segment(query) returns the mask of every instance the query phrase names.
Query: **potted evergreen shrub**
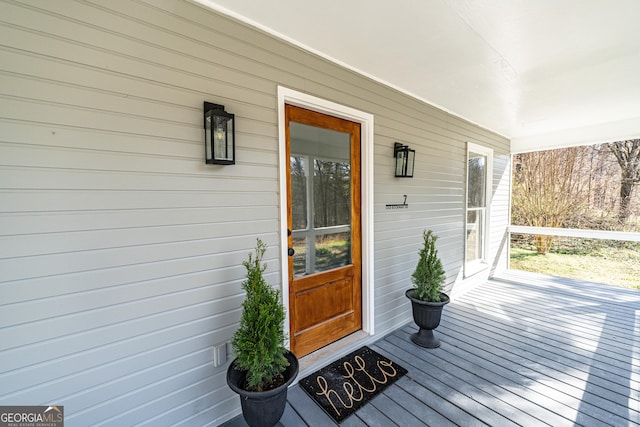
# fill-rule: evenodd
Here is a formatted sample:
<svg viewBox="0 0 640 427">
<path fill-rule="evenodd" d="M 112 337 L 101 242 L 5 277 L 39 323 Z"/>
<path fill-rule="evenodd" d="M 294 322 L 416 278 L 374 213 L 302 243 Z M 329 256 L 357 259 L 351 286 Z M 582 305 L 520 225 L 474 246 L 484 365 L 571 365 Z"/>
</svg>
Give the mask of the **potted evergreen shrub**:
<svg viewBox="0 0 640 427">
<path fill-rule="evenodd" d="M 423 233 L 423 246 L 419 253 L 419 260 L 415 270 L 412 275 L 412 282 L 414 287 L 406 291 L 406 296 L 411 300 L 414 321 L 420 329 L 417 333 L 412 334 L 411 339 L 415 344 L 427 348 L 436 348 L 440 346 L 440 340 L 434 336 L 433 331 L 439 325 L 443 308 L 449 301 L 449 296 L 442 291 L 446 278 L 445 272 L 437 251 L 435 244 L 437 237 L 431 230 L 425 231 Z"/>
<path fill-rule="evenodd" d="M 250 427 L 271 427 L 279 421 L 285 409 L 288 387 L 298 374 L 298 359 L 284 347 L 285 337 L 283 326 L 285 315 L 284 307 L 280 300 L 280 293 L 266 282 L 263 276 L 267 264 L 262 265 L 262 258 L 266 250 L 266 245 L 258 238 L 255 253 L 249 253 L 248 260 L 243 262 L 247 272 L 247 278 L 241 285 L 246 292 L 246 298 L 243 304 L 239 328 L 232 337 L 232 347 L 236 357 L 227 370 L 227 383 L 232 390 L 240 395 L 243 417 Z"/>
</svg>

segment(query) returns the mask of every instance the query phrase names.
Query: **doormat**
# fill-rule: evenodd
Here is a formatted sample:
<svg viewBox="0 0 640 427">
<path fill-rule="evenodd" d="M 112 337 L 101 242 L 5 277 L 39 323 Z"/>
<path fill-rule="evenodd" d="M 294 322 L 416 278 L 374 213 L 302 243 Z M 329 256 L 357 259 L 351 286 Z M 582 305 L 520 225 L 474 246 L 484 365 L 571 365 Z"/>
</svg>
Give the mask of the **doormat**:
<svg viewBox="0 0 640 427">
<path fill-rule="evenodd" d="M 298 381 L 300 385 L 321 408 L 338 423 L 339 423 L 352 414 L 383 390 L 407 373 L 407 370 L 365 346 Z"/>
</svg>

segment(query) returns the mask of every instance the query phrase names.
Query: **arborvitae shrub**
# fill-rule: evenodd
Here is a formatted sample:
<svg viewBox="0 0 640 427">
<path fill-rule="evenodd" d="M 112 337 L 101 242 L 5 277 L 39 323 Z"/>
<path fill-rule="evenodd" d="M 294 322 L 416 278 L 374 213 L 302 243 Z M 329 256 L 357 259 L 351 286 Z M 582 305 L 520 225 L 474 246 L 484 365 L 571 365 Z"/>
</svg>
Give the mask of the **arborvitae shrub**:
<svg viewBox="0 0 640 427">
<path fill-rule="evenodd" d="M 285 316 L 284 307 L 280 300 L 280 293 L 265 281 L 263 274 L 267 266 L 261 264 L 263 256 L 266 250 L 266 245 L 258 238 L 255 254 L 249 253 L 248 260 L 243 262 L 247 272 L 247 279 L 242 283 L 242 287 L 246 292 L 246 298 L 242 306 L 242 312 L 239 329 L 235 333 L 232 339 L 232 346 L 236 356 L 235 368 L 247 372 L 245 389 L 252 391 L 264 391 L 281 375 L 289 364 L 284 355 L 287 351 L 284 345 L 285 337 L 283 327 Z"/>
<path fill-rule="evenodd" d="M 419 260 L 415 270 L 412 275 L 412 282 L 415 286 L 416 291 L 414 296 L 422 301 L 435 302 L 440 302 L 442 289 L 444 283 L 446 279 L 446 274 L 436 248 L 435 243 L 438 237 L 430 230 L 423 232 L 424 246 L 419 252 Z"/>
</svg>

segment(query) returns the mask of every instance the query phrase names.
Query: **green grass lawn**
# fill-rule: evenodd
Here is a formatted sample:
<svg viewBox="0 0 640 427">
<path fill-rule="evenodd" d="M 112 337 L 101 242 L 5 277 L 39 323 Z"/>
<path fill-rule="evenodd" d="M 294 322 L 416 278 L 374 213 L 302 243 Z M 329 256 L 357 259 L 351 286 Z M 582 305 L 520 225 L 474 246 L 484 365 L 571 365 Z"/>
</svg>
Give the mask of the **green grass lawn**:
<svg viewBox="0 0 640 427">
<path fill-rule="evenodd" d="M 510 268 L 515 269 L 600 283 L 631 288 L 640 289 L 640 251 L 629 249 L 602 249 L 593 254 L 585 255 L 566 254 L 551 252 L 545 255 L 539 255 L 534 251 L 513 247 L 511 251 Z"/>
</svg>

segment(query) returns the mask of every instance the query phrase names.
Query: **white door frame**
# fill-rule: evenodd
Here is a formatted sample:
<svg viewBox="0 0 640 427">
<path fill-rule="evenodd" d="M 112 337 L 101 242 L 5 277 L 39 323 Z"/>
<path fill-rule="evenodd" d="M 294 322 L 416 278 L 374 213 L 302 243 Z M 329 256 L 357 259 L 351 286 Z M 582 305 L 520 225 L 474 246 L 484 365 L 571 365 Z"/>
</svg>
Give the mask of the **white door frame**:
<svg viewBox="0 0 640 427">
<path fill-rule="evenodd" d="M 280 200 L 280 230 L 282 289 L 283 304 L 287 310 L 285 322 L 285 333 L 289 336 L 289 294 L 287 224 L 287 193 L 286 182 L 287 164 L 290 160 L 286 158 L 285 114 L 284 105 L 288 104 L 296 106 L 359 123 L 361 127 L 361 189 L 362 283 L 362 330 L 370 335 L 374 335 L 374 277 L 373 258 L 374 254 L 373 239 L 373 160 L 374 116 L 370 114 L 307 94 L 283 87 L 278 85 L 279 160 Z"/>
</svg>

